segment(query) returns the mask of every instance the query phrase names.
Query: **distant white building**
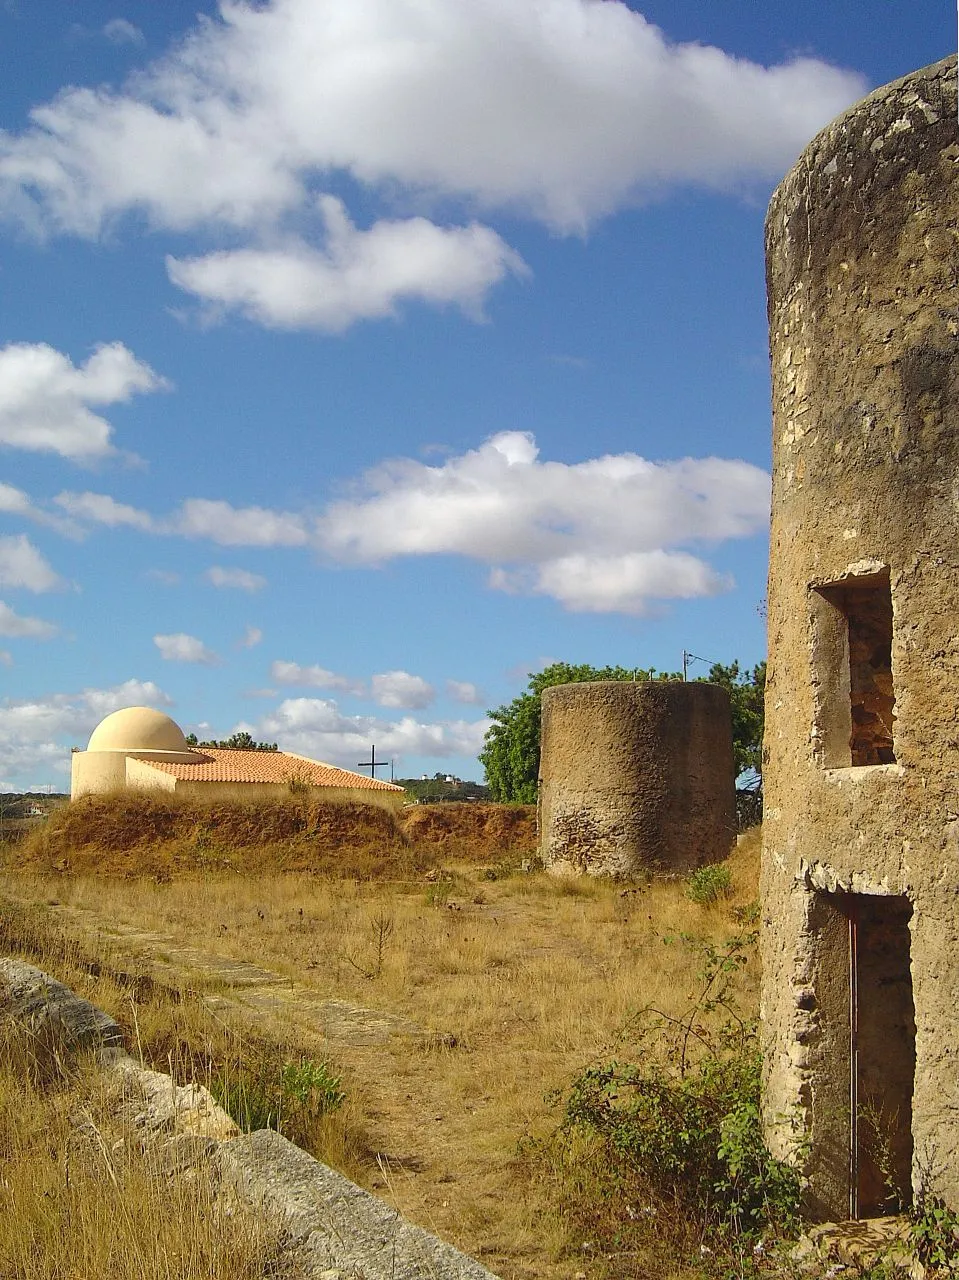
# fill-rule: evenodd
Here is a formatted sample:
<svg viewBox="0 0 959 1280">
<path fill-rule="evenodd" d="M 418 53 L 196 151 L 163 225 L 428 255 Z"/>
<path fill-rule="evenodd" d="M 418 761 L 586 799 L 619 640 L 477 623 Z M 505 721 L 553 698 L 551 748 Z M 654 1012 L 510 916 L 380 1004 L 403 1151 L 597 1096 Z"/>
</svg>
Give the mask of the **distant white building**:
<svg viewBox="0 0 959 1280">
<path fill-rule="evenodd" d="M 130 707 L 111 713 L 95 728 L 85 751 L 74 751 L 72 761 L 71 800 L 86 794 L 131 789 L 160 791 L 195 797 L 227 796 L 240 799 L 288 796 L 292 790 L 305 792 L 317 799 L 368 803 L 391 809 L 402 807 L 406 796 L 402 787 L 299 755 L 286 752 L 189 747 L 177 722 L 162 712 L 146 707 Z"/>
</svg>

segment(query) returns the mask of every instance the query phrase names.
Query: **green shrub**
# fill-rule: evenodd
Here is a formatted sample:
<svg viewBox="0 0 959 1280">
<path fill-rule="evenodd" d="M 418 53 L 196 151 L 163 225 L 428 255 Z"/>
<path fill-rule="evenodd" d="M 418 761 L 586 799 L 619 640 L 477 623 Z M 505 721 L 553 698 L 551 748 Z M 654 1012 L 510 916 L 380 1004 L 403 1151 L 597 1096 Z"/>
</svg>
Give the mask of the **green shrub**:
<svg viewBox="0 0 959 1280">
<path fill-rule="evenodd" d="M 685 895 L 694 902 L 703 905 L 713 904 L 729 896 L 731 888 L 731 875 L 728 867 L 720 863 L 700 867 L 689 876 Z"/>
<path fill-rule="evenodd" d="M 920 1194 L 911 1214 L 910 1242 L 927 1275 L 937 1276 L 941 1275 L 952 1276 L 959 1274 L 959 1214 L 947 1208 L 940 1199 Z"/>
<path fill-rule="evenodd" d="M 630 1024 L 636 1050 L 629 1060 L 590 1066 L 573 1083 L 566 1096 L 558 1140 L 581 1161 L 584 1138 L 591 1140 L 590 1195 L 596 1200 L 615 1200 L 635 1222 L 634 1230 L 668 1241 L 671 1249 L 689 1251 L 689 1261 L 714 1270 L 734 1261 L 739 1275 L 752 1265 L 753 1250 L 761 1240 L 793 1233 L 799 1224 L 801 1182 L 796 1170 L 770 1156 L 763 1139 L 759 1104 L 760 1058 L 756 1025 L 740 1016 L 733 995 L 734 980 L 755 946 L 754 932 L 719 945 L 683 939 L 702 953 L 701 988 L 682 1019 L 652 1008 L 644 1009 Z"/>
<path fill-rule="evenodd" d="M 345 1100 L 340 1077 L 333 1075 L 328 1066 L 306 1058 L 285 1062 L 272 1054 L 247 1052 L 242 1058 L 215 1069 L 210 1081 L 210 1091 L 245 1133 L 267 1128 L 276 1130 L 303 1146 L 303 1137 L 320 1118 L 337 1110 Z"/>
</svg>

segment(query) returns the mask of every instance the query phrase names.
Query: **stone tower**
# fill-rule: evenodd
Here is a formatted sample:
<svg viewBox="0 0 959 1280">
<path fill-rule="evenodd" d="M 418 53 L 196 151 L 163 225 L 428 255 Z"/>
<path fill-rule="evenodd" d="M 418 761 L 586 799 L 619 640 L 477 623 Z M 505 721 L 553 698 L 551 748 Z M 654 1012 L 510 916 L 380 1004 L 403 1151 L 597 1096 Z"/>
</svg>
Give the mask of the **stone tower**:
<svg viewBox="0 0 959 1280">
<path fill-rule="evenodd" d="M 811 1210 L 820 1217 L 873 1216 L 908 1200 L 919 1184 L 959 1210 L 959 263 L 959 137 L 954 56 L 878 90 L 835 121 L 812 142 L 772 197 L 767 220 L 767 265 L 774 424 L 763 868 L 763 1018 L 765 1042 L 765 1124 L 774 1152 L 786 1154 L 797 1136 L 807 1143 Z"/>
<path fill-rule="evenodd" d="M 651 871 L 688 871 L 726 856 L 736 836 L 735 787 L 729 697 L 722 687 L 706 683 L 604 681 L 556 686 L 543 690 L 539 803 L 541 855 L 547 869 L 560 874 L 580 873 L 625 878 Z"/>
</svg>

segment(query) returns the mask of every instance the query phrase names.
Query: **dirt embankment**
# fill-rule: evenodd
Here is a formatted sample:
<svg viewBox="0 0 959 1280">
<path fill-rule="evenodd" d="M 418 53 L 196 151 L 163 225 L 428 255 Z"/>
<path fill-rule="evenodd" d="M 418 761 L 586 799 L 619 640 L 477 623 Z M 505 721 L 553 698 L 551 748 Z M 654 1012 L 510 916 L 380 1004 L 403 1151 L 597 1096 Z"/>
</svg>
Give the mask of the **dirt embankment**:
<svg viewBox="0 0 959 1280">
<path fill-rule="evenodd" d="M 528 856 L 536 846 L 535 809 L 501 805 L 457 804 L 412 807 L 397 815 L 370 805 L 320 802 L 293 797 L 275 801 L 198 801 L 127 792 L 108 796 L 86 796 L 60 809 L 7 854 L 9 864 L 44 871 L 164 876 L 201 870 L 304 871 L 360 879 L 417 875 L 451 858 L 481 861 Z"/>
</svg>

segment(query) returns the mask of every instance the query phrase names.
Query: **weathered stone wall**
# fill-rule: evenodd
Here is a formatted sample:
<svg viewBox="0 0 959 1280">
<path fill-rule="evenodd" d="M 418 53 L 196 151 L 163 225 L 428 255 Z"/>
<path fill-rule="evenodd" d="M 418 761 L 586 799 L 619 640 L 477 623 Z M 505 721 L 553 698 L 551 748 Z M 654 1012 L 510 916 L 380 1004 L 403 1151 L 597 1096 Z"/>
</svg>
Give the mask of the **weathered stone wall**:
<svg viewBox="0 0 959 1280">
<path fill-rule="evenodd" d="M 650 871 L 686 871 L 727 856 L 736 834 L 734 775 L 729 698 L 724 688 L 706 683 L 604 681 L 557 686 L 543 690 L 539 803 L 540 853 L 547 868 L 559 874 L 582 873 L 627 878 Z"/>
<path fill-rule="evenodd" d="M 857 919 L 901 954 L 881 980 L 912 992 L 881 1037 L 901 1064 L 888 1076 L 887 1095 L 900 1091 L 899 1121 L 889 1118 L 891 1146 L 912 1145 L 912 1173 L 959 1210 L 959 700 L 959 138 L 954 56 L 877 91 L 833 123 L 813 141 L 774 194 L 767 219 L 767 261 L 774 424 L 762 898 L 766 1128 L 777 1151 L 788 1151 L 794 1124 L 810 1139 L 811 1206 L 823 1215 L 844 1215 L 848 1206 L 850 1137 L 849 921 Z M 880 984 L 866 967 L 858 983 L 864 1019 L 879 1018 Z M 904 1065 L 915 1050 L 913 1097 Z M 866 1034 L 860 1057 L 882 1052 Z M 877 1065 L 862 1060 L 857 1085 Z"/>
</svg>

